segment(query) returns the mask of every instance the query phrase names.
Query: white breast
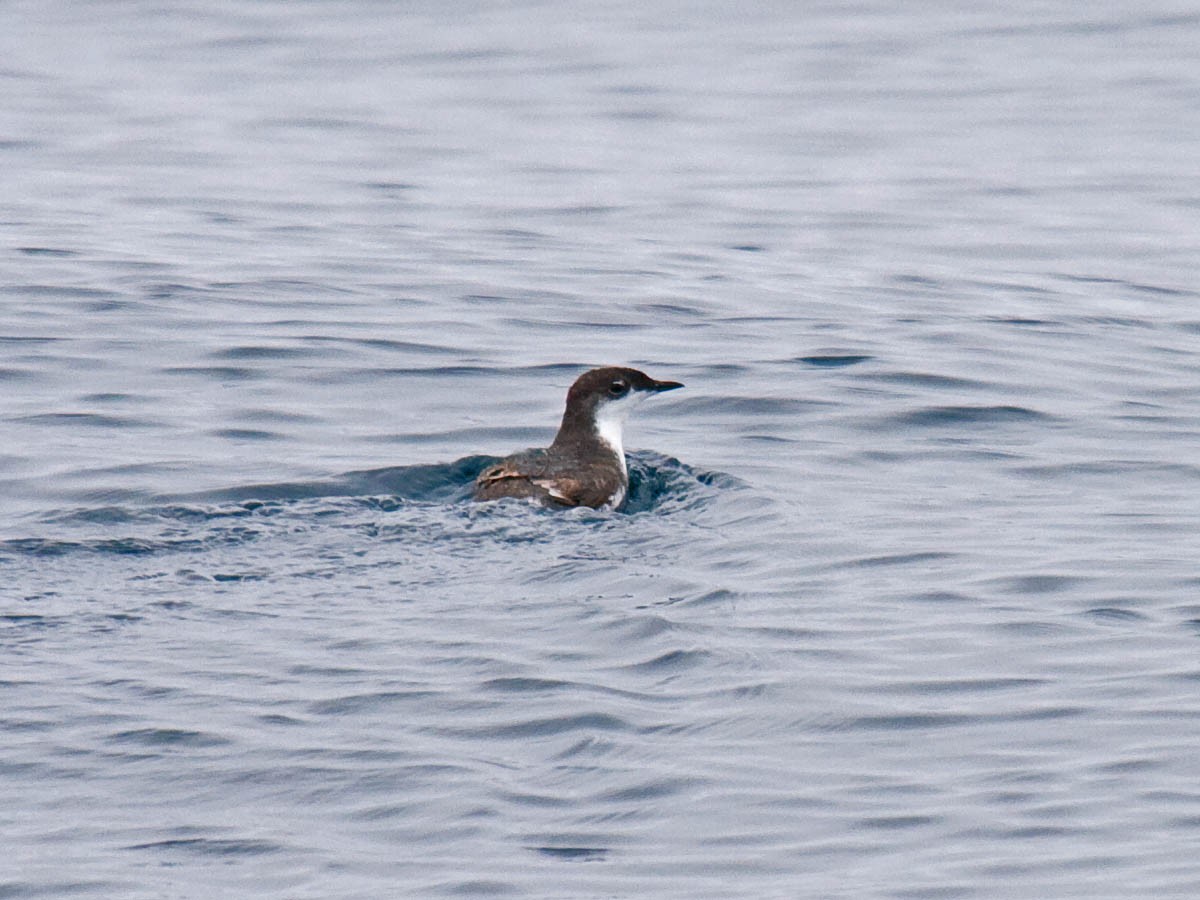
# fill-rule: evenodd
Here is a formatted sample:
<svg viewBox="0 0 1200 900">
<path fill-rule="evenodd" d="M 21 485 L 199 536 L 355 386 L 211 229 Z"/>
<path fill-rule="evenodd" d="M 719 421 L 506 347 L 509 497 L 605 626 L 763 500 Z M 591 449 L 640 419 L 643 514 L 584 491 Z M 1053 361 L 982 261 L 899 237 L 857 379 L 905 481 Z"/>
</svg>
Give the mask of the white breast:
<svg viewBox="0 0 1200 900">
<path fill-rule="evenodd" d="M 623 477 L 628 478 L 627 467 L 623 446 L 623 428 L 630 411 L 645 398 L 642 394 L 632 392 L 627 396 L 617 400 L 610 400 L 604 403 L 596 411 L 596 426 L 598 437 L 615 452 L 619 460 Z M 619 505 L 620 500 L 615 500 L 614 505 Z"/>
</svg>

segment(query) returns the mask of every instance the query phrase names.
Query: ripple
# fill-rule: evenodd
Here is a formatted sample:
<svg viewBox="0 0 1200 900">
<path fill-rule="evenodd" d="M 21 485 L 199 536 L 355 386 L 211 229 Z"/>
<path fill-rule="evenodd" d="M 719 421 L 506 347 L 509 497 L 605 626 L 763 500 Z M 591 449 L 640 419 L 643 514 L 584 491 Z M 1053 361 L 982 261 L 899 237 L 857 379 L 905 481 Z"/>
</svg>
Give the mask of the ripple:
<svg viewBox="0 0 1200 900">
<path fill-rule="evenodd" d="M 952 390 L 978 390 L 988 387 L 988 383 L 973 379 L 929 373 L 905 371 L 901 372 L 891 372 L 875 373 L 869 376 L 874 381 L 900 385 L 916 388 L 930 388 Z"/>
<path fill-rule="evenodd" d="M 13 421 L 68 427 L 72 428 L 87 427 L 109 429 L 150 428 L 163 427 L 163 423 L 151 420 L 105 414 L 79 412 L 81 413 L 48 413 L 31 415 L 18 418 Z"/>
<path fill-rule="evenodd" d="M 620 668 L 630 672 L 647 673 L 662 673 L 680 670 L 702 665 L 711 659 L 711 655 L 708 651 L 696 650 L 671 650 L 645 661 L 626 665 Z"/>
<path fill-rule="evenodd" d="M 532 693 L 563 690 L 574 686 L 571 682 L 541 678 L 519 677 L 508 677 L 491 679 L 482 683 L 481 687 L 486 690 L 493 690 L 508 693 Z"/>
<path fill-rule="evenodd" d="M 829 354 L 827 355 L 815 355 L 794 358 L 796 361 L 820 368 L 838 368 L 851 366 L 872 360 L 874 356 L 847 354 L 843 355 Z"/>
<path fill-rule="evenodd" d="M 58 248 L 40 247 L 27 246 L 15 248 L 17 252 L 28 256 L 62 258 L 71 258 L 81 255 L 76 251 Z"/>
<path fill-rule="evenodd" d="M 207 733 L 184 729 L 160 728 L 147 728 L 119 732 L 110 736 L 109 740 L 118 743 L 134 743 L 149 747 L 162 748 L 188 747 L 197 748 L 208 748 L 231 744 L 231 740 Z"/>
<path fill-rule="evenodd" d="M 212 352 L 208 355 L 215 359 L 244 360 L 276 360 L 309 357 L 318 352 L 313 349 L 307 348 L 255 345 L 245 345 Z"/>
<path fill-rule="evenodd" d="M 1053 417 L 1033 409 L 1021 406 L 1009 405 L 987 406 L 963 405 L 931 406 L 888 417 L 884 423 L 890 426 L 947 427 L 970 425 L 999 425 L 1025 422 L 1052 421 Z"/>
<path fill-rule="evenodd" d="M 226 858 L 233 857 L 255 856 L 283 852 L 286 848 L 282 845 L 270 841 L 253 839 L 175 838 L 130 845 L 121 848 L 127 850 L 147 850 L 159 852 L 182 853 L 204 857 Z"/>
<path fill-rule="evenodd" d="M 1136 611 L 1117 607 L 1097 607 L 1085 611 L 1083 615 L 1102 624 L 1116 624 L 1132 622 L 1147 621 L 1149 617 Z"/>
<path fill-rule="evenodd" d="M 526 846 L 526 849 L 554 859 L 569 862 L 592 862 L 604 860 L 611 851 L 607 848 L 595 847 L 530 846 Z"/>
<path fill-rule="evenodd" d="M 440 692 L 432 690 L 407 690 L 405 691 L 384 691 L 339 697 L 309 704 L 308 712 L 314 715 L 342 715 L 360 713 L 366 711 L 391 708 L 397 705 L 426 700 L 440 696 Z"/>
<path fill-rule="evenodd" d="M 579 713 L 523 720 L 504 724 L 481 725 L 473 727 L 450 727 L 434 729 L 440 734 L 478 739 L 502 739 L 536 737 L 547 737 L 579 731 L 598 732 L 631 732 L 635 730 L 631 724 L 620 717 L 603 713 Z"/>
</svg>

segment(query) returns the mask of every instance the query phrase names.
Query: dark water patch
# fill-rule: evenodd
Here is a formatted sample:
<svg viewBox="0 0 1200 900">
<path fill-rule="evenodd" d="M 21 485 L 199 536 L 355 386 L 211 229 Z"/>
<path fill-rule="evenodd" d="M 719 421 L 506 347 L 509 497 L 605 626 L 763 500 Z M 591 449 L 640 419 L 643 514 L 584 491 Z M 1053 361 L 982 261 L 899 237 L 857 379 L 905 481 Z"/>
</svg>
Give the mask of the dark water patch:
<svg viewBox="0 0 1200 900">
<path fill-rule="evenodd" d="M 1149 617 L 1133 610 L 1110 606 L 1089 609 L 1083 612 L 1083 616 L 1100 624 L 1117 625 L 1125 623 L 1147 621 Z"/>
<path fill-rule="evenodd" d="M 996 623 L 989 628 L 1001 633 L 1014 636 L 1034 638 L 1052 636 L 1060 636 L 1078 633 L 1079 629 L 1060 622 L 1032 620 Z"/>
<path fill-rule="evenodd" d="M 1018 677 L 993 677 L 987 678 L 925 680 L 887 683 L 881 683 L 874 690 L 878 693 L 891 694 L 930 695 L 1008 691 L 1042 686 L 1048 683 L 1047 679 Z"/>
<path fill-rule="evenodd" d="M 830 730 L 900 731 L 936 729 L 945 729 L 977 724 L 985 720 L 986 717 L 966 714 L 937 714 L 931 713 L 917 714 L 876 715 L 863 716 L 841 721 L 834 725 L 829 726 Z"/>
<path fill-rule="evenodd" d="M 150 542 L 136 539 L 91 541 L 91 542 L 55 540 L 36 538 L 6 540 L 0 543 L 0 553 L 7 553 L 12 555 L 53 557 L 75 552 L 108 553 L 120 555 L 133 555 L 153 553 L 158 549 Z M 188 542 L 189 549 L 198 549 L 200 545 L 199 541 Z"/>
<path fill-rule="evenodd" d="M 263 580 L 269 576 L 264 572 L 243 572 L 239 573 L 229 572 L 215 572 L 210 576 L 212 581 L 218 583 L 234 583 L 258 581 Z"/>
<path fill-rule="evenodd" d="M 134 744 L 156 748 L 207 748 L 228 745 L 231 741 L 213 734 L 185 729 L 161 728 L 148 728 L 117 732 L 107 739 L 113 743 Z"/>
<path fill-rule="evenodd" d="M 969 726 L 1066 719 L 1084 716 L 1090 711 L 1081 707 L 1050 706 L 1042 708 L 1001 713 L 917 713 L 861 716 L 846 720 L 832 727 L 836 730 L 897 731 L 950 730 Z"/>
<path fill-rule="evenodd" d="M 526 849 L 550 858 L 567 862 L 594 862 L 604 860 L 611 851 L 607 848 L 591 847 L 531 846 L 527 846 Z"/>
<path fill-rule="evenodd" d="M 339 716 L 369 711 L 394 708 L 398 705 L 405 705 L 413 702 L 430 700 L 440 696 L 440 692 L 431 690 L 407 690 L 405 691 L 383 691 L 365 694 L 349 695 L 316 702 L 309 704 L 307 711 L 313 715 L 330 716 Z"/>
<path fill-rule="evenodd" d="M 661 615 L 643 613 L 636 616 L 613 620 L 603 626 L 606 630 L 613 631 L 620 635 L 623 641 L 634 644 L 650 640 L 676 630 L 678 626 Z"/>
<path fill-rule="evenodd" d="M 890 276 L 889 280 L 894 283 L 906 285 L 913 285 L 923 287 L 943 287 L 943 282 L 937 279 L 927 276 L 910 273 L 901 273 Z"/>
<path fill-rule="evenodd" d="M 973 896 L 975 892 L 970 881 L 961 881 L 954 885 L 910 888 L 894 888 L 888 892 L 887 896 L 896 900 L 959 900 L 963 898 Z"/>
<path fill-rule="evenodd" d="M 727 316 L 713 316 L 710 323 L 719 328 L 723 325 L 761 325 L 769 328 L 773 327 L 786 328 L 794 327 L 799 323 L 807 323 L 811 320 L 805 316 L 740 314 Z"/>
<path fill-rule="evenodd" d="M 308 724 L 306 721 L 296 717 L 275 713 L 259 715 L 255 717 L 257 721 L 270 726 L 302 726 Z"/>
<path fill-rule="evenodd" d="M 142 504 L 127 506 L 105 506 L 49 511 L 39 520 L 46 523 L 67 525 L 80 524 L 112 525 L 159 521 L 200 523 L 205 521 L 256 516 L 269 516 L 283 512 L 284 506 L 277 504 L 272 505 L 259 502 L 247 502 L 234 507 L 219 508 L 200 506 L 176 505 L 149 506 Z"/>
<path fill-rule="evenodd" d="M 874 373 L 867 376 L 873 381 L 899 385 L 916 388 L 924 388 L 966 390 L 978 390 L 988 387 L 987 383 L 972 379 L 928 373 L 907 372 L 894 372 Z"/>
<path fill-rule="evenodd" d="M 654 122 L 662 120 L 673 120 L 679 117 L 674 112 L 664 109 L 623 109 L 609 111 L 604 115 L 608 118 L 620 121 L 643 122 Z"/>
<path fill-rule="evenodd" d="M 1185 463 L 1167 463 L 1138 459 L 1110 459 L 1106 460 L 1084 460 L 1033 466 L 1026 465 L 1013 467 L 1008 471 L 1030 478 L 1055 480 L 1082 475 L 1126 475 L 1130 473 L 1157 474 L 1169 477 L 1200 478 L 1200 465 Z"/>
<path fill-rule="evenodd" d="M 1075 283 L 1108 285 L 1127 289 L 1133 292 L 1167 297 L 1186 296 L 1194 295 L 1195 291 L 1138 282 L 1118 278 L 1102 276 L 1091 276 L 1067 274 L 1058 274 L 1053 276 L 1062 280 Z"/>
<path fill-rule="evenodd" d="M 897 566 L 953 559 L 957 554 L 950 552 L 931 552 L 927 551 L 902 554 L 894 554 L 854 559 L 843 564 L 851 567 L 872 568 L 890 566 Z"/>
<path fill-rule="evenodd" d="M 880 421 L 879 425 L 887 427 L 953 427 L 1053 421 L 1054 417 L 1027 407 L 1011 405 L 983 406 L 964 405 L 932 406 L 890 416 Z"/>
<path fill-rule="evenodd" d="M 105 414 L 81 412 L 77 413 L 44 413 L 20 417 L 13 420 L 27 423 L 70 427 L 74 428 L 85 427 L 111 429 L 141 429 L 163 427 L 163 423 L 149 420 Z"/>
<path fill-rule="evenodd" d="M 243 409 L 231 414 L 231 418 L 257 423 L 270 422 L 303 425 L 321 421 L 319 417 L 289 410 L 280 410 L 260 408 L 253 409 Z"/>
<path fill-rule="evenodd" d="M 386 193 L 403 193 L 419 189 L 420 185 L 411 182 L 389 181 L 367 181 L 361 183 L 361 186 L 371 190 Z"/>
<path fill-rule="evenodd" d="M 655 303 L 639 304 L 638 309 L 645 312 L 669 317 L 688 318 L 701 317 L 707 315 L 706 310 L 698 306 L 688 306 L 677 304 L 659 302 Z"/>
<path fill-rule="evenodd" d="M 826 354 L 797 357 L 793 360 L 818 368 L 838 368 L 851 366 L 872 360 L 875 357 L 868 355 L 844 354 Z"/>
<path fill-rule="evenodd" d="M 578 329 L 584 333 L 592 332 L 607 333 L 621 333 L 645 330 L 654 326 L 644 323 L 621 321 L 603 321 L 591 319 L 583 320 L 560 320 L 511 318 L 504 320 L 505 325 L 525 330 L 550 332 L 557 335 L 565 329 Z"/>
<path fill-rule="evenodd" d="M 557 716 L 541 717 L 502 724 L 480 725 L 475 727 L 449 726 L 434 729 L 438 734 L 483 740 L 494 739 L 529 738 L 548 737 L 577 731 L 598 732 L 631 732 L 635 730 L 629 722 L 617 716 L 601 713 L 577 713 Z"/>
<path fill-rule="evenodd" d="M 1059 321 L 1033 318 L 1013 317 L 988 317 L 986 321 L 1016 326 L 1027 327 L 1061 327 L 1065 324 Z"/>
<path fill-rule="evenodd" d="M 17 252 L 28 256 L 39 257 L 68 258 L 81 255 L 76 251 L 56 248 L 27 246 L 15 248 Z"/>
<path fill-rule="evenodd" d="M 717 604 L 731 604 L 736 602 L 738 595 L 735 591 L 721 588 L 683 595 L 674 595 L 652 603 L 639 605 L 637 609 L 647 609 L 665 606 L 693 606 L 702 607 Z"/>
<path fill-rule="evenodd" d="M 26 345 L 38 346 L 66 342 L 66 338 L 50 336 L 8 335 L 0 335 L 0 345 L 9 344 L 14 344 L 22 347 Z"/>
<path fill-rule="evenodd" d="M 652 674 L 669 673 L 703 665 L 712 659 L 712 655 L 709 651 L 697 650 L 672 650 L 643 662 L 626 665 L 620 667 L 623 671 Z"/>
<path fill-rule="evenodd" d="M 1005 593 L 1034 595 L 1057 594 L 1094 580 L 1089 577 L 1047 574 L 1032 574 L 994 580 L 991 584 Z"/>
<path fill-rule="evenodd" d="M 608 791 L 599 794 L 597 799 L 606 802 L 624 803 L 629 802 L 640 802 L 678 795 L 699 784 L 701 779 L 689 778 L 662 778 L 653 780 L 631 787 Z"/>
<path fill-rule="evenodd" d="M 744 486 L 738 479 L 723 473 L 696 470 L 676 459 L 648 451 L 638 451 L 627 454 L 629 481 L 628 497 L 620 512 L 632 515 L 654 511 L 673 512 L 695 509 L 711 500 L 717 491 L 738 489 Z"/>
<path fill-rule="evenodd" d="M 925 815 L 895 815 L 893 816 L 869 817 L 858 820 L 855 826 L 863 829 L 889 831 L 902 830 L 938 824 L 944 821 L 944 817 Z"/>
<path fill-rule="evenodd" d="M 368 674 L 363 669 L 346 666 L 315 665 L 308 663 L 301 663 L 288 667 L 287 671 L 289 675 L 300 676 L 317 676 L 323 678 L 330 677 L 339 679 L 344 678 L 358 678 Z"/>
<path fill-rule="evenodd" d="M 312 356 L 314 351 L 308 348 L 285 347 L 258 345 L 245 345 L 212 352 L 207 355 L 213 359 L 244 360 L 271 360 L 292 359 Z"/>
<path fill-rule="evenodd" d="M 361 130 L 370 131 L 383 128 L 381 124 L 359 119 L 355 119 L 333 116 L 320 116 L 301 115 L 293 117 L 263 118 L 254 123 L 252 130 L 273 130 L 277 129 L 286 130 L 295 129 L 303 131 L 352 131 Z"/>
<path fill-rule="evenodd" d="M 285 304 L 289 310 L 311 308 L 325 311 L 344 308 L 350 305 L 342 299 L 357 292 L 354 288 L 336 283 L 332 280 L 322 281 L 282 278 L 265 278 L 251 281 L 220 281 L 211 283 L 208 287 L 224 292 L 235 292 L 241 302 L 250 303 L 267 301 L 272 306 L 280 305 L 275 295 L 282 293 L 292 295 Z M 281 204 L 286 209 L 294 209 L 294 204 Z M 308 231 L 310 226 L 299 226 L 298 230 Z M 249 297 L 239 296 L 248 293 Z"/>
<path fill-rule="evenodd" d="M 133 394 L 112 392 L 103 392 L 83 395 L 79 398 L 81 402 L 96 403 L 112 403 L 132 401 L 138 401 L 141 399 Z"/>
<path fill-rule="evenodd" d="M 62 557 L 75 554 L 123 556 L 148 556 L 157 554 L 201 551 L 219 546 L 238 545 L 260 537 L 260 531 L 246 527 L 208 531 L 195 537 L 157 539 L 136 537 L 86 540 L 67 540 L 44 538 L 22 538 L 0 541 L 0 557 Z"/>
<path fill-rule="evenodd" d="M 212 297 L 216 292 L 210 288 L 190 284 L 162 281 L 145 284 L 142 288 L 142 293 L 145 298 L 156 301 L 177 299 L 194 298 L 198 301 Z M 159 268 L 155 264 L 147 263 L 140 263 L 139 268 Z"/>
<path fill-rule="evenodd" d="M 484 899 L 496 897 L 514 896 L 520 893 L 517 887 L 510 883 L 493 880 L 479 879 L 473 879 L 465 881 L 445 882 L 429 886 L 429 890 L 450 896 L 472 897 Z"/>
<path fill-rule="evenodd" d="M 1185 620 L 1181 623 L 1183 627 L 1199 636 L 1200 636 L 1200 618 L 1193 618 Z"/>
<path fill-rule="evenodd" d="M 208 366 L 191 365 L 187 366 L 171 366 L 160 369 L 161 373 L 176 375 L 196 375 L 223 381 L 244 381 L 258 378 L 263 376 L 263 372 L 252 368 L 229 366 Z"/>
<path fill-rule="evenodd" d="M 285 847 L 273 842 L 255 839 L 176 838 L 125 846 L 121 849 L 136 851 L 151 851 L 173 853 L 178 853 L 223 859 L 231 857 L 257 856 L 285 851 Z"/>
<path fill-rule="evenodd" d="M 118 882 L 99 880 L 68 880 L 70 881 L 8 882 L 0 882 L 0 900 L 8 900 L 12 898 L 32 898 L 45 897 L 50 899 L 80 895 L 87 895 L 103 897 L 117 897 L 129 886 Z"/>
<path fill-rule="evenodd" d="M 742 439 L 749 442 L 770 444 L 789 445 L 797 445 L 799 441 L 774 435 L 760 434 L 745 434 Z"/>
<path fill-rule="evenodd" d="M 304 334 L 299 339 L 305 342 L 320 345 L 334 344 L 352 348 L 363 348 L 375 350 L 383 350 L 416 355 L 439 356 L 453 356 L 461 359 L 462 348 L 452 346 L 384 338 L 353 338 L 313 334 Z M 271 323 L 275 324 L 297 324 L 295 323 Z"/>
<path fill-rule="evenodd" d="M 225 428 L 207 432 L 213 436 L 232 440 L 259 441 L 274 441 L 283 440 L 285 436 L 277 432 L 253 429 Z"/>
<path fill-rule="evenodd" d="M 201 502 L 233 502 L 245 504 L 256 502 L 289 501 L 319 498 L 365 498 L 386 495 L 398 500 L 429 502 L 452 502 L 466 498 L 476 477 L 483 469 L 497 461 L 497 456 L 469 456 L 451 463 L 395 467 L 350 472 L 327 480 L 253 485 L 202 492 L 177 499 Z"/>
<path fill-rule="evenodd" d="M 977 598 L 958 592 L 934 590 L 907 595 L 907 599 L 924 603 L 977 603 Z"/>
<path fill-rule="evenodd" d="M 531 693 L 557 691 L 572 687 L 572 682 L 553 679 L 522 677 L 506 677 L 490 679 L 482 682 L 480 687 L 486 690 L 492 690 L 504 693 Z"/>
<path fill-rule="evenodd" d="M 49 616 L 37 614 L 30 614 L 14 613 L 0 615 L 0 622 L 16 628 L 40 630 L 59 627 L 67 622 L 66 616 Z"/>
<path fill-rule="evenodd" d="M 103 289 L 39 284 L 13 284 L 9 285 L 0 285 L 0 294 L 37 298 L 56 298 L 72 300 L 101 300 L 120 299 L 121 295 L 113 291 Z"/>
<path fill-rule="evenodd" d="M 592 204 L 566 204 L 555 206 L 545 206 L 528 209 L 529 214 L 553 217 L 576 217 L 580 218 L 603 217 L 626 211 L 627 207 L 614 205 Z"/>
</svg>

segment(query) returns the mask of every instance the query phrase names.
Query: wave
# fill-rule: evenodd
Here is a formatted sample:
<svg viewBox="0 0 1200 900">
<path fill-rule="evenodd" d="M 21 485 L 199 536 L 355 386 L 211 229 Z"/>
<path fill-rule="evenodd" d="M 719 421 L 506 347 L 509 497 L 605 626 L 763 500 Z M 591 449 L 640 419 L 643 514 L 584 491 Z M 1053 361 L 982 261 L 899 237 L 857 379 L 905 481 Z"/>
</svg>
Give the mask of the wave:
<svg viewBox="0 0 1200 900">
<path fill-rule="evenodd" d="M 124 499 L 124 503 L 53 511 L 38 517 L 34 534 L 0 541 L 0 559 L 61 557 L 76 554 L 115 556 L 145 556 L 213 550 L 222 546 L 245 544 L 282 530 L 308 529 L 321 522 L 336 526 L 366 527 L 365 513 L 378 525 L 375 514 L 408 510 L 418 513 L 427 526 L 439 521 L 453 532 L 464 513 L 473 520 L 490 507 L 528 510 L 530 514 L 561 515 L 561 511 L 547 510 L 516 499 L 479 507 L 471 501 L 473 482 L 479 472 L 499 458 L 475 454 L 448 463 L 391 467 L 353 471 L 323 479 L 241 485 L 195 493 Z M 603 518 L 649 514 L 672 515 L 705 506 L 719 491 L 742 486 L 738 480 L 722 473 L 698 471 L 674 458 L 646 451 L 628 453 L 630 488 L 625 505 L 618 512 L 584 511 Z"/>
</svg>

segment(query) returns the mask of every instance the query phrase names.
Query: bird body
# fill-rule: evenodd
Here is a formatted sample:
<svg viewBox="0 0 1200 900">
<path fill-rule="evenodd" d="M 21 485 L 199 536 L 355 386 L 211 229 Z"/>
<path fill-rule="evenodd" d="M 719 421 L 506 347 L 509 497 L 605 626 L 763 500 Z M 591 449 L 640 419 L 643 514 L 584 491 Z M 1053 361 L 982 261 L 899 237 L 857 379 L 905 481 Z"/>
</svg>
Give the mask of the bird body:
<svg viewBox="0 0 1200 900">
<path fill-rule="evenodd" d="M 628 472 L 623 449 L 623 425 L 632 408 L 651 395 L 683 386 L 677 382 L 655 380 L 636 369 L 606 366 L 582 374 L 569 389 L 562 422 L 553 443 L 547 448 L 518 452 L 483 470 L 475 481 L 475 500 L 492 500 L 510 497 L 534 499 L 550 506 L 620 507 L 628 493 Z"/>
</svg>

